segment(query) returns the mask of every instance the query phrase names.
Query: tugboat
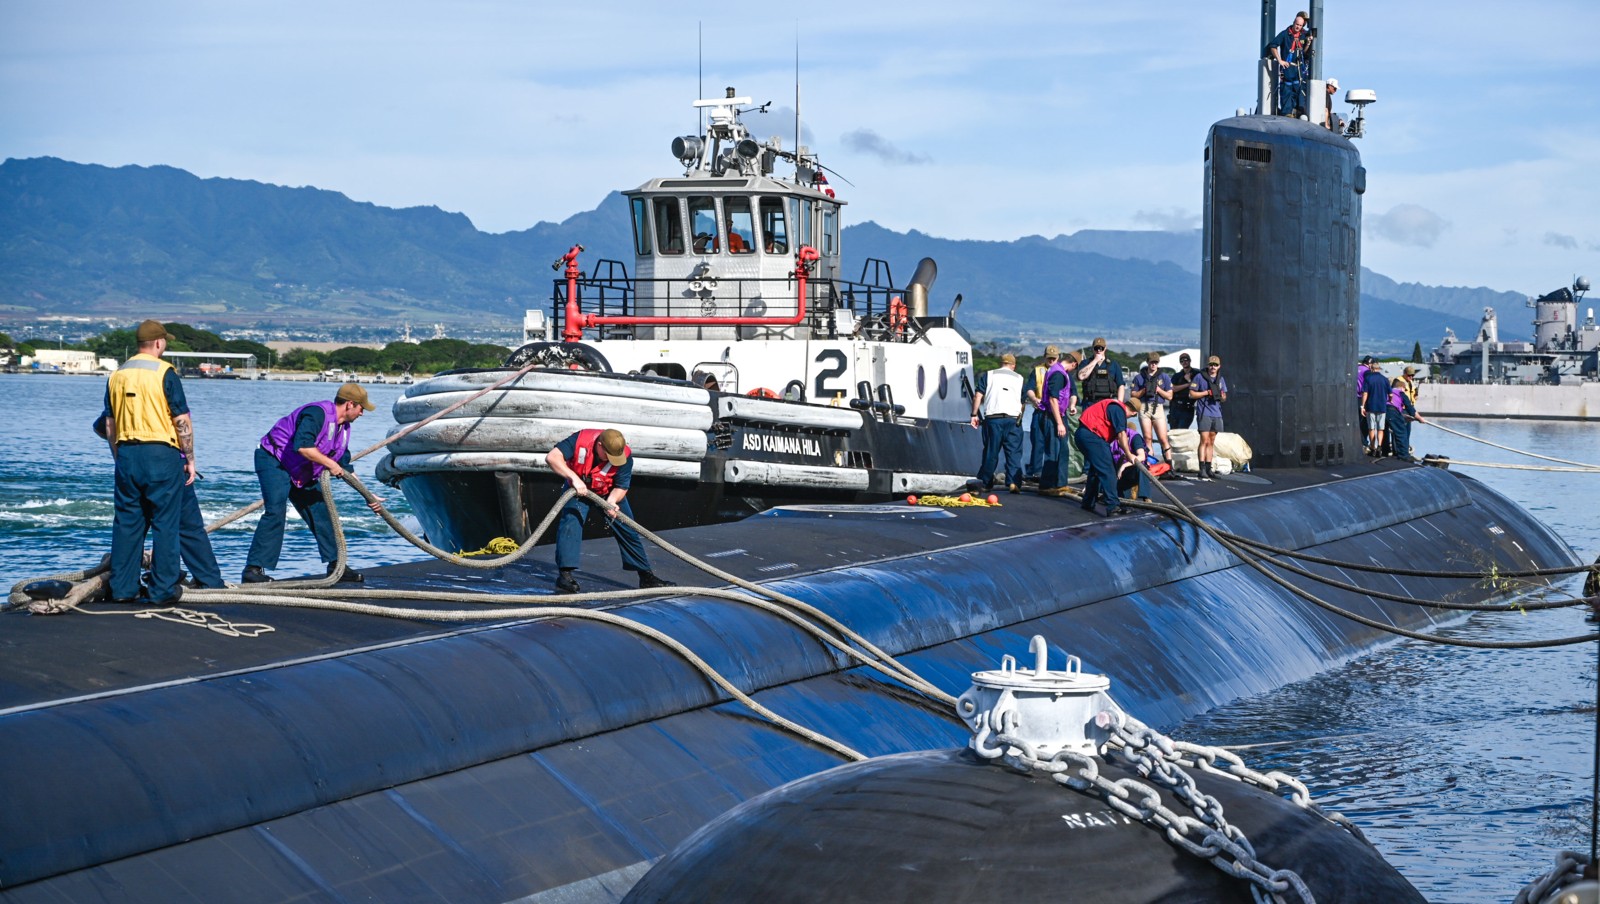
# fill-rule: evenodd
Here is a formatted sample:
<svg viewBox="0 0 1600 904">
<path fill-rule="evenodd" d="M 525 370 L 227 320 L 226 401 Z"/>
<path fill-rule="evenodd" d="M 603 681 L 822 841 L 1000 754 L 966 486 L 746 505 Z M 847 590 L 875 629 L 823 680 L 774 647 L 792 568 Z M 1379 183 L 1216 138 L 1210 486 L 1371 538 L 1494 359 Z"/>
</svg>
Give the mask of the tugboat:
<svg viewBox="0 0 1600 904">
<path fill-rule="evenodd" d="M 377 474 L 402 489 L 431 539 L 456 548 L 477 548 L 498 535 L 521 541 L 563 488 L 543 462 L 548 449 L 579 428 L 616 427 L 624 432 L 635 454 L 634 486 L 654 501 L 642 510 L 647 526 L 662 528 L 727 521 L 783 504 L 881 501 L 908 494 L 960 492 L 979 459 L 979 438 L 968 424 L 973 392 L 972 342 L 955 320 L 960 295 L 940 317 L 928 313 L 936 264 L 923 258 L 906 286 L 895 288 L 888 262 L 868 260 L 858 282 L 842 276 L 840 232 L 843 207 L 816 156 L 803 147 L 788 152 L 777 137 L 759 143 L 741 120 L 753 102 L 729 89 L 723 98 L 695 100 L 709 124 L 703 134 L 674 138 L 671 151 L 684 170 L 628 191 L 635 264 L 603 260 L 585 277 L 577 244 L 560 259 L 550 309 L 527 312 L 524 343 L 499 369 L 451 371 L 414 384 L 394 405 L 398 431 L 532 365 L 512 383 L 394 442 Z M 775 174 L 780 163 L 794 166 L 791 179 Z"/>
</svg>

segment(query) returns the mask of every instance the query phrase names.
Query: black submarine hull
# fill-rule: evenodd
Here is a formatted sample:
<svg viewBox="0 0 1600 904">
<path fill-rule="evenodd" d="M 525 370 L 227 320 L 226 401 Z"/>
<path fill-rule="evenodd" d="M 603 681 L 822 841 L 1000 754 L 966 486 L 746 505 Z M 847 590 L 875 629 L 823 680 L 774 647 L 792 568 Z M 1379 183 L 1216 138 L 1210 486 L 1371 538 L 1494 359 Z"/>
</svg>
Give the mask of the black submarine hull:
<svg viewBox="0 0 1600 904">
<path fill-rule="evenodd" d="M 211 606 L 229 616 L 273 622 L 278 632 L 250 641 L 133 619 L 7 616 L 0 642 L 0 754 L 15 765 L 0 807 L 0 892 L 6 901 L 618 900 L 655 861 L 710 819 L 759 793 L 839 764 L 838 756 L 773 727 L 726 697 L 670 651 L 614 627 L 556 617 L 460 628 L 336 613 Z M 820 606 L 951 693 L 1037 632 L 1113 679 L 1112 693 L 1131 713 L 1159 728 L 1219 704 L 1308 676 L 1393 638 L 1293 597 L 1189 528 L 1151 514 L 1099 520 L 1062 501 L 1023 495 L 1001 508 L 772 511 L 751 521 L 673 532 L 673 543 Z M 1359 477 L 1292 469 L 1179 489 L 1204 517 L 1225 530 L 1345 560 L 1394 562 L 1443 571 L 1579 564 L 1569 547 L 1515 504 L 1472 480 L 1432 468 L 1367 466 Z M 860 667 L 766 613 L 686 592 L 679 598 L 624 607 L 623 614 L 670 633 L 771 709 L 872 755 L 960 746 L 967 730 L 952 714 Z M 405 589 L 520 588 L 548 581 L 551 565 L 527 562 L 481 577 L 429 562 L 377 570 L 368 584 Z M 1459 615 L 1310 585 L 1321 596 L 1370 618 L 1418 630 Z M 1451 579 L 1353 575 L 1355 582 L 1424 598 L 1488 599 L 1505 590 Z M 609 543 L 585 545 L 586 584 L 620 576 Z M 672 562 L 660 570 L 688 581 L 687 567 Z"/>
</svg>

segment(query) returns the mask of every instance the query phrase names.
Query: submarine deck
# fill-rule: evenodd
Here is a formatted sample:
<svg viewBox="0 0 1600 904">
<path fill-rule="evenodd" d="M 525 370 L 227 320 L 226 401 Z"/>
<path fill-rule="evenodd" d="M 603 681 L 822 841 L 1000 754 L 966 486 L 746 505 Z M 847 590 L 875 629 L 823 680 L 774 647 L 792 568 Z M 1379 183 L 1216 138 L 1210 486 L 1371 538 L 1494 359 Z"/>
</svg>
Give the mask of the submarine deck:
<svg viewBox="0 0 1600 904">
<path fill-rule="evenodd" d="M 482 630 L 522 619 L 450 625 L 334 611 L 207 603 L 196 595 L 180 605 L 215 612 L 234 622 L 266 622 L 276 630 L 251 639 L 235 639 L 152 619 L 27 616 L 13 611 L 0 620 L 0 714 L 57 701 L 204 678 Z M 974 544 L 1004 542 L 1007 538 L 1129 520 L 1157 530 L 1167 521 L 1151 513 L 1129 513 L 1116 520 L 1081 511 L 1075 499 L 1045 497 L 1031 491 L 1011 495 L 1001 489 L 999 507 L 826 506 L 772 511 L 738 523 L 757 531 L 726 524 L 672 530 L 662 535 L 689 553 L 752 581 L 793 580 L 838 567 L 867 565 Z M 516 563 L 485 572 L 431 559 L 364 570 L 368 590 L 510 593 L 546 593 L 554 582 L 553 548 L 544 547 Z M 1387 460 L 1332 469 L 1285 469 L 1236 473 L 1217 480 L 1175 479 L 1164 484 L 1200 514 L 1217 504 L 1351 480 L 1411 466 Z M 578 579 L 586 592 L 630 589 L 632 574 L 621 570 L 613 542 L 604 538 L 585 541 Z M 693 567 L 656 548 L 651 557 L 656 572 L 683 585 L 683 595 L 693 595 L 693 585 L 721 586 Z M 462 603 L 407 600 L 395 605 L 424 609 L 461 609 Z M 532 606 L 527 618 L 542 617 Z"/>
<path fill-rule="evenodd" d="M 760 792 L 838 764 L 839 755 L 756 717 L 670 649 L 616 626 L 560 616 L 461 626 L 321 611 L 192 604 L 277 630 L 252 640 L 126 617 L 0 617 L 0 760 L 29 764 L 29 780 L 7 783 L 0 815 L 0 900 L 23 902 L 122 900 L 281 902 L 323 900 L 617 901 L 655 860 L 714 817 Z M 1147 512 L 1109 519 L 1084 514 L 1070 501 L 1025 494 L 998 508 L 826 507 L 774 511 L 737 523 L 671 531 L 663 538 L 730 572 L 751 576 L 829 613 L 951 694 L 1038 633 L 1112 679 L 1115 699 L 1154 727 L 1308 676 L 1393 638 L 1286 593 L 1189 525 Z M 1221 530 L 1353 562 L 1396 562 L 1445 572 L 1580 564 L 1566 544 L 1512 502 L 1468 477 L 1387 463 L 1327 471 L 1271 471 L 1212 482 L 1174 481 L 1177 495 Z M 618 606 L 617 613 L 674 637 L 761 704 L 870 756 L 960 746 L 969 732 L 949 708 L 863 667 L 767 611 L 683 589 L 676 596 Z M 548 562 L 529 561 L 481 574 L 431 561 L 371 570 L 371 589 L 523 592 L 553 579 Z M 1504 597 L 1503 587 L 1437 576 L 1370 575 L 1317 565 L 1311 570 L 1418 599 Z M 1378 624 L 1426 630 L 1461 613 L 1315 585 L 1317 594 Z M 580 580 L 590 589 L 626 586 L 611 543 L 588 541 Z M 660 573 L 688 585 L 697 573 L 656 553 Z"/>
</svg>

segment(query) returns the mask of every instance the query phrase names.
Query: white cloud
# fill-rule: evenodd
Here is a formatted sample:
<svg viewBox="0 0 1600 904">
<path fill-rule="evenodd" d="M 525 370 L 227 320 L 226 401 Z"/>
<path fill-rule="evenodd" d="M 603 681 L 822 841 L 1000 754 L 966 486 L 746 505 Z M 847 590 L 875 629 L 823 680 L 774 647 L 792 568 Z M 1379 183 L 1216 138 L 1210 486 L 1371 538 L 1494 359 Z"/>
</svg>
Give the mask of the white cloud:
<svg viewBox="0 0 1600 904">
<path fill-rule="evenodd" d="M 1161 210 L 1141 210 L 1134 212 L 1133 221 L 1166 231 L 1187 231 L 1200 228 L 1202 219 L 1201 214 L 1174 207 Z"/>
<path fill-rule="evenodd" d="M 1388 213 L 1367 219 L 1365 225 L 1369 232 L 1376 236 L 1398 244 L 1431 249 L 1450 224 L 1432 211 L 1415 204 L 1401 204 L 1391 209 Z"/>
</svg>

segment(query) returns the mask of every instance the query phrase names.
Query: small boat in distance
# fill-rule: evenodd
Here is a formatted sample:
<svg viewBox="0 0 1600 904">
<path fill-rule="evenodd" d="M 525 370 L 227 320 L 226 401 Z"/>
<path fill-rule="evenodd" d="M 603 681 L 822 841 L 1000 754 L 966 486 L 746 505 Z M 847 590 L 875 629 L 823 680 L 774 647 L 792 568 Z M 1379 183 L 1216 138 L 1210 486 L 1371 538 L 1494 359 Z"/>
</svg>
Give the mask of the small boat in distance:
<svg viewBox="0 0 1600 904">
<path fill-rule="evenodd" d="M 619 427 L 635 452 L 634 487 L 652 501 L 639 509 L 644 523 L 657 528 L 731 520 L 781 504 L 882 501 L 911 494 L 959 492 L 978 465 L 980 440 L 969 424 L 974 380 L 970 340 L 956 320 L 959 294 L 941 315 L 928 311 L 936 264 L 923 258 L 908 283 L 895 286 L 888 261 L 866 260 L 859 281 L 843 277 L 840 238 L 843 207 L 815 154 L 784 149 L 780 137 L 757 141 L 741 119 L 753 103 L 729 90 L 726 97 L 694 101 L 707 117 L 706 133 L 675 138 L 670 146 L 683 171 L 628 190 L 634 262 L 600 261 L 585 275 L 579 243 L 553 265 L 559 272 L 549 309 L 526 312 L 523 345 L 498 369 L 450 371 L 413 385 L 394 406 L 400 430 L 532 364 L 535 368 L 500 390 L 396 441 L 379 467 L 379 477 L 403 490 L 433 542 L 473 549 L 500 535 L 521 541 L 563 488 L 543 462 L 548 450 L 576 429 Z"/>
</svg>

